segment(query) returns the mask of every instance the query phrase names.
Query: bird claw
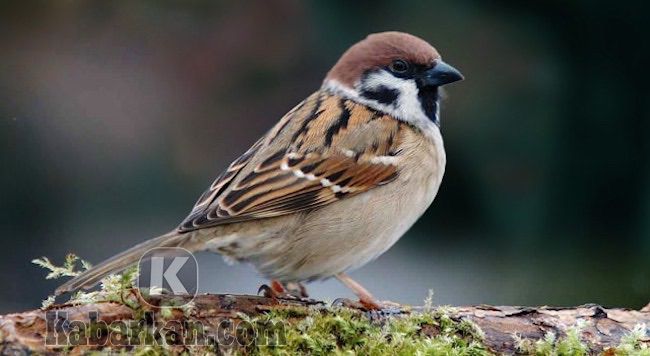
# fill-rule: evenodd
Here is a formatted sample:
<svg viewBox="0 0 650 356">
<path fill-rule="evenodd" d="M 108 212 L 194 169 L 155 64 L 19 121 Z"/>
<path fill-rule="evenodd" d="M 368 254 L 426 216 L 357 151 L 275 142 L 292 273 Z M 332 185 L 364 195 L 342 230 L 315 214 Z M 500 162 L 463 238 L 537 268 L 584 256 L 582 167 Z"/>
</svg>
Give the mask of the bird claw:
<svg viewBox="0 0 650 356">
<path fill-rule="evenodd" d="M 258 288 L 257 295 L 260 295 L 267 298 L 271 298 L 275 299 L 277 297 L 275 292 L 272 289 L 272 288 L 265 284 L 263 284 Z"/>
</svg>

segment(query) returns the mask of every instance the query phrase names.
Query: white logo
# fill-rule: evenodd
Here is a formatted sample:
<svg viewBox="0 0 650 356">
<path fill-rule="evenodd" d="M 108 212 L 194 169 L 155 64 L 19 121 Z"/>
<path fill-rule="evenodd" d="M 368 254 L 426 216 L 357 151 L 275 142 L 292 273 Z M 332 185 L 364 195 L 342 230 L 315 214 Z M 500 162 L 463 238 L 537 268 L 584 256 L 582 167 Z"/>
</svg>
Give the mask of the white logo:
<svg viewBox="0 0 650 356">
<path fill-rule="evenodd" d="M 156 298 L 162 295 L 175 296 L 176 303 L 181 301 L 181 305 L 191 302 L 198 290 L 198 264 L 193 254 L 187 250 L 182 248 L 168 248 L 155 248 L 148 251 L 141 258 L 139 262 L 139 267 L 138 288 L 149 289 L 144 298 L 148 303 L 147 297 L 152 298 Z"/>
</svg>

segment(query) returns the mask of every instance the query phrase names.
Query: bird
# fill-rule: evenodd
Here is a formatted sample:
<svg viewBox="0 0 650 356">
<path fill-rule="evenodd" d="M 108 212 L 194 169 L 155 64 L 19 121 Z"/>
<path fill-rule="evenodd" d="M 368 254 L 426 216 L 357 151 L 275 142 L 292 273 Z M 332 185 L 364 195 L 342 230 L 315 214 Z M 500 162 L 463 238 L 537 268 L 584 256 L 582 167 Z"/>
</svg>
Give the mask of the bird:
<svg viewBox="0 0 650 356">
<path fill-rule="evenodd" d="M 66 282 L 56 289 L 56 295 L 91 288 L 108 275 L 117 273 L 136 263 L 152 248 L 180 247 L 192 252 L 211 250 L 231 260 L 249 262 L 262 275 L 271 280 L 270 292 L 280 294 L 308 282 L 334 277 L 355 293 L 361 306 L 369 310 L 377 310 L 386 306 L 347 274 L 378 257 L 394 245 L 431 205 L 441 184 L 445 170 L 446 158 L 440 127 L 441 86 L 465 79 L 460 71 L 443 61 L 438 51 L 424 39 L 404 32 L 391 31 L 371 34 L 346 50 L 327 74 L 320 88 L 288 112 L 265 134 L 224 170 L 200 197 L 187 217 L 172 231 L 141 243 L 95 266 Z"/>
</svg>

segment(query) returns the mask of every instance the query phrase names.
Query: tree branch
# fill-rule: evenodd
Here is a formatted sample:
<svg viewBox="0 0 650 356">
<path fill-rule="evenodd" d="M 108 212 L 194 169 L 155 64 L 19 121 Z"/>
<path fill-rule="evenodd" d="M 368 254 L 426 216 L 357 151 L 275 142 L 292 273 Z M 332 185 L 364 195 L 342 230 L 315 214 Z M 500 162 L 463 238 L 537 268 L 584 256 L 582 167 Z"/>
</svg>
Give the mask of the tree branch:
<svg viewBox="0 0 650 356">
<path fill-rule="evenodd" d="M 135 308 L 116 302 L 104 302 L 82 305 L 55 305 L 47 309 L 0 316 L 1 350 L 3 354 L 21 352 L 57 353 L 63 351 L 82 353 L 93 350 L 138 351 L 173 353 L 191 350 L 211 351 L 218 354 L 227 351 L 250 353 L 268 353 L 286 350 L 289 354 L 341 350 L 367 351 L 372 349 L 390 353 L 393 347 L 408 352 L 424 347 L 446 347 L 458 351 L 465 347 L 485 353 L 535 353 L 574 347 L 581 348 L 587 353 L 617 353 L 627 350 L 650 352 L 647 326 L 650 322 L 650 306 L 638 311 L 618 308 L 606 308 L 596 305 L 587 305 L 571 308 L 492 306 L 413 308 L 408 315 L 365 314 L 345 308 L 333 308 L 320 304 L 241 295 L 201 295 L 195 298 L 191 309 L 161 307 L 167 298 L 153 299 L 153 305 L 143 304 Z"/>
</svg>

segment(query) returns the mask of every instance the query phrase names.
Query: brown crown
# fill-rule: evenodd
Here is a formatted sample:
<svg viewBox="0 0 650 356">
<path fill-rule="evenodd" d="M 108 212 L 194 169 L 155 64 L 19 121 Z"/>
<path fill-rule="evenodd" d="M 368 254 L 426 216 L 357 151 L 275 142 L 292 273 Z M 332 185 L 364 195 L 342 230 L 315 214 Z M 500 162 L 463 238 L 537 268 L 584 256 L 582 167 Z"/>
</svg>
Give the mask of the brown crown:
<svg viewBox="0 0 650 356">
<path fill-rule="evenodd" d="M 383 32 L 372 34 L 348 49 L 328 73 L 325 80 L 333 79 L 345 85 L 352 87 L 365 71 L 389 65 L 394 59 L 402 59 L 418 65 L 430 65 L 440 57 L 435 48 L 421 38 L 403 32 Z"/>
</svg>

